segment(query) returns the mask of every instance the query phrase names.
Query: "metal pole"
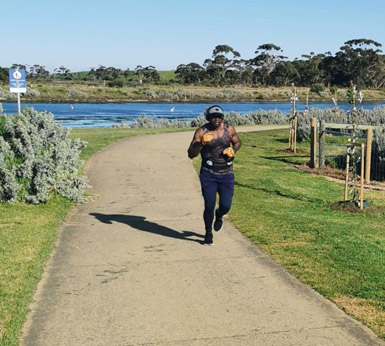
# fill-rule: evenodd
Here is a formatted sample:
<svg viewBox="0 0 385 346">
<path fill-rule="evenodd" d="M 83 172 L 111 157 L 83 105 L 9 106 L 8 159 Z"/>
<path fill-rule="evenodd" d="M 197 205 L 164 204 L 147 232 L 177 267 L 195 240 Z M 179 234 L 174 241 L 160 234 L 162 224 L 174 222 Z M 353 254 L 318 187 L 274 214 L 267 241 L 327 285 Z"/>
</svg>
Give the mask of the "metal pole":
<svg viewBox="0 0 385 346">
<path fill-rule="evenodd" d="M 18 107 L 18 114 L 21 114 L 21 110 L 20 97 L 20 92 L 17 93 Z"/>
</svg>

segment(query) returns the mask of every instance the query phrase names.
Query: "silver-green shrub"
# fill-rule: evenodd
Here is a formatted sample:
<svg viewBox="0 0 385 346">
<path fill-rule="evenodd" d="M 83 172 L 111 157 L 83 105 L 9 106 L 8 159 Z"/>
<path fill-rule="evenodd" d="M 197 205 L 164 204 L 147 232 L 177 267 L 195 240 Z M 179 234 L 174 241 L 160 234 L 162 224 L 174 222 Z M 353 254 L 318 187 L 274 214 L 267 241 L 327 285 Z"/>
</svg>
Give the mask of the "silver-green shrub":
<svg viewBox="0 0 385 346">
<path fill-rule="evenodd" d="M 67 97 L 74 99 L 81 99 L 85 97 L 86 96 L 84 92 L 74 89 L 70 89 L 67 93 Z"/>
<path fill-rule="evenodd" d="M 283 113 L 277 110 L 267 111 L 259 110 L 245 114 L 241 114 L 234 112 L 225 113 L 225 117 L 224 120 L 228 123 L 234 126 L 244 125 L 287 124 L 288 122 L 288 117 Z M 126 128 L 175 128 L 198 127 L 202 126 L 207 123 L 207 121 L 204 115 L 200 115 L 192 120 L 188 121 L 164 119 L 154 119 L 143 114 L 136 118 L 132 123 L 122 122 L 119 124 L 114 124 L 113 127 Z"/>
<path fill-rule="evenodd" d="M 84 200 L 83 192 L 87 185 L 85 177 L 80 176 L 80 170 L 83 164 L 80 158 L 80 154 L 86 143 L 79 140 L 70 140 L 69 135 L 69 130 L 63 129 L 61 125 L 54 122 L 53 114 L 44 112 L 38 112 L 31 108 L 26 108 L 20 115 L 6 116 L 2 118 L 0 142 L 0 201 L 14 202 L 18 200 L 34 204 L 45 203 L 55 192 L 75 202 L 80 202 Z"/>
<path fill-rule="evenodd" d="M 331 123 L 339 123 L 344 124 L 350 122 L 349 118 L 350 114 L 346 112 L 341 110 L 337 113 L 334 109 L 311 109 L 307 114 L 304 112 L 298 112 L 298 126 L 297 141 L 303 141 L 309 139 L 310 136 L 311 118 L 315 117 L 319 121 L 323 120 L 323 121 Z M 373 110 L 363 109 L 358 110 L 357 124 L 363 124 L 377 126 L 385 125 L 385 108 L 374 108 Z"/>
<path fill-rule="evenodd" d="M 375 108 L 371 110 L 365 109 L 359 109 L 356 124 L 378 126 L 373 135 L 371 166 L 372 164 L 371 175 L 371 179 L 382 181 L 385 179 L 385 108 Z M 311 118 L 314 117 L 319 121 L 323 120 L 323 121 L 331 123 L 338 123 L 343 124 L 350 123 L 350 114 L 341 110 L 337 112 L 333 109 L 312 109 L 307 113 L 298 113 L 298 124 L 297 141 L 303 141 L 308 140 L 310 136 L 311 122 Z"/>
<path fill-rule="evenodd" d="M 9 92 L 11 91 L 5 90 L 0 88 L 0 98 L 3 99 L 9 100 L 13 100 L 17 99 L 17 94 L 13 93 Z"/>
<path fill-rule="evenodd" d="M 234 112 L 225 113 L 224 121 L 234 126 L 245 125 L 254 125 L 277 124 L 288 124 L 288 117 L 283 113 L 277 110 L 267 111 L 261 110 L 256 111 L 245 114 L 241 114 Z M 208 122 L 203 115 L 201 115 L 191 121 L 191 127 L 199 127 Z"/>
<path fill-rule="evenodd" d="M 39 97 L 40 95 L 40 91 L 35 89 L 29 88 L 27 88 L 27 90 L 25 94 L 23 95 L 28 98 L 29 97 Z"/>
<path fill-rule="evenodd" d="M 132 123 L 122 122 L 118 124 L 113 124 L 112 127 L 117 128 L 183 128 L 190 127 L 190 123 L 185 121 L 176 120 L 162 119 L 164 118 L 158 119 L 151 118 L 143 114 L 136 118 Z"/>
</svg>

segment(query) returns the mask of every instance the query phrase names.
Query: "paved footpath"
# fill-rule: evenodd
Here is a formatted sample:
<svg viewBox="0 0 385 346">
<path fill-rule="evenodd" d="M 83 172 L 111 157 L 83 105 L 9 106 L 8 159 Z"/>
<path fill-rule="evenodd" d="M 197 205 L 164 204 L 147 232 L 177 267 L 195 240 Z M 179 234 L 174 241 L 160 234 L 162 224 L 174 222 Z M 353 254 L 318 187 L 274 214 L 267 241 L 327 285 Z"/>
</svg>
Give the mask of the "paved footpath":
<svg viewBox="0 0 385 346">
<path fill-rule="evenodd" d="M 217 346 L 236 345 L 286 346 L 337 345 L 385 345 L 367 328 L 358 323 L 310 288 L 300 283 L 256 247 L 227 221 L 221 233 L 215 235 L 215 245 L 211 247 L 201 245 L 204 231 L 202 216 L 203 205 L 198 178 L 186 153 L 192 134 L 184 132 L 138 137 L 116 143 L 92 158 L 87 167 L 87 171 L 95 198 L 86 204 L 77 207 L 60 232 L 58 244 L 36 293 L 24 331 L 22 344 L 34 346 L 123 345 Z"/>
</svg>

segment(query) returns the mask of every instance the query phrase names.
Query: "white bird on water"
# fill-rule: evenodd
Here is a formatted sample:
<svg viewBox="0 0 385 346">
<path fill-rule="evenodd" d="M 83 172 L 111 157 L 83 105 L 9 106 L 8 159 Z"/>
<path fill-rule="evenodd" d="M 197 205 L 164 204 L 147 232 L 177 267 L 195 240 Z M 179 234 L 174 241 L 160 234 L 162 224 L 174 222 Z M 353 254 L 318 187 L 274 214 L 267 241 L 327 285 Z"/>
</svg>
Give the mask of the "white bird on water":
<svg viewBox="0 0 385 346">
<path fill-rule="evenodd" d="M 170 110 L 170 112 L 174 112 L 175 108 L 176 107 L 172 107 Z"/>
<path fill-rule="evenodd" d="M 70 106 L 73 111 L 74 107 L 73 104 L 72 106 L 71 104 Z"/>
</svg>

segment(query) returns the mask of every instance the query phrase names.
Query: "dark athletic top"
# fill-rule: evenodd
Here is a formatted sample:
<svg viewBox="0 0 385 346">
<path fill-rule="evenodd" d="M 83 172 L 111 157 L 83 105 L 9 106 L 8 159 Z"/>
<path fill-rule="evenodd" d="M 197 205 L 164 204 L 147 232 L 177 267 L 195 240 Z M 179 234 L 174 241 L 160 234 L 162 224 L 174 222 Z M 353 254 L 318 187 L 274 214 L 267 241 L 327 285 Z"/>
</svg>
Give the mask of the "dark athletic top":
<svg viewBox="0 0 385 346">
<path fill-rule="evenodd" d="M 231 136 L 229 128 L 229 125 L 225 122 L 224 127 L 223 135 L 205 144 L 201 150 L 202 163 L 201 170 L 207 170 L 214 174 L 223 175 L 232 173 L 233 169 L 232 164 L 227 166 L 228 159 L 226 155 L 223 155 L 223 151 L 227 148 L 231 146 Z M 209 160 L 214 163 L 215 167 L 210 167 L 206 164 L 204 164 Z M 204 134 L 210 132 L 207 128 L 207 124 L 202 127 Z"/>
</svg>

